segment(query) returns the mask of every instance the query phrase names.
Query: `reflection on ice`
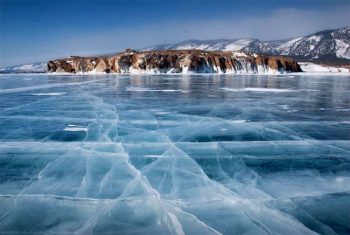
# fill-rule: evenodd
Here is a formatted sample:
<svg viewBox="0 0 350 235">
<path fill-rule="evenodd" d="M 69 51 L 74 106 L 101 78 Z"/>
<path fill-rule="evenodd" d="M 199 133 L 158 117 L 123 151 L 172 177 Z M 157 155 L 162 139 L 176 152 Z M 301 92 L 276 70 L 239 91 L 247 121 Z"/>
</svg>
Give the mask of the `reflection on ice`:
<svg viewBox="0 0 350 235">
<path fill-rule="evenodd" d="M 161 76 L 97 77 L 81 76 L 34 77 L 29 81 L 21 75 L 16 75 L 19 82 L 13 85 L 13 78 L 0 77 L 1 86 L 0 125 L 0 233 L 11 234 L 64 234 L 225 234 L 345 234 L 349 232 L 350 190 L 350 103 L 350 80 L 343 77 L 309 77 L 298 76 L 278 78 L 274 77 L 189 76 L 163 80 Z"/>
</svg>

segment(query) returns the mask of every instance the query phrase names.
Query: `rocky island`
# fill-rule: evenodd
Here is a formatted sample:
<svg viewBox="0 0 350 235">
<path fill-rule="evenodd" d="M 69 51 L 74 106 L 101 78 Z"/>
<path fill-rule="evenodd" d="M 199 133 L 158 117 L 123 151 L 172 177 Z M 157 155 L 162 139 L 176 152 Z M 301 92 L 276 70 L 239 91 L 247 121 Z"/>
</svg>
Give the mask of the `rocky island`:
<svg viewBox="0 0 350 235">
<path fill-rule="evenodd" d="M 298 63 L 294 60 L 290 58 L 282 56 L 268 56 L 245 52 L 221 51 L 208 51 L 192 49 L 190 50 L 165 50 L 139 51 L 128 49 L 125 51 L 114 55 L 106 56 L 83 57 L 79 56 L 72 56 L 68 58 L 49 61 L 47 64 L 47 71 L 51 73 L 128 73 L 132 74 L 175 73 L 189 74 L 194 73 L 215 73 L 238 74 L 271 74 L 291 72 L 300 72 L 302 71 Z"/>
</svg>

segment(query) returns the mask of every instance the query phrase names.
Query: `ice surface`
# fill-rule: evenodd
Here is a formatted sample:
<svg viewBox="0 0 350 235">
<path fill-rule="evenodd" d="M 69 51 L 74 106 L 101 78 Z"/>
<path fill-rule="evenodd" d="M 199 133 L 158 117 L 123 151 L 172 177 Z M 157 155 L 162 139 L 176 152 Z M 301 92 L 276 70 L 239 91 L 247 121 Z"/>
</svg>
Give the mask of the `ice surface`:
<svg viewBox="0 0 350 235">
<path fill-rule="evenodd" d="M 91 76 L 5 75 L 0 78 L 0 233 L 9 234 L 343 234 L 349 233 L 350 205 L 350 77 L 339 76 L 231 76 L 227 75 L 217 76 L 119 76 L 115 75 Z"/>
</svg>

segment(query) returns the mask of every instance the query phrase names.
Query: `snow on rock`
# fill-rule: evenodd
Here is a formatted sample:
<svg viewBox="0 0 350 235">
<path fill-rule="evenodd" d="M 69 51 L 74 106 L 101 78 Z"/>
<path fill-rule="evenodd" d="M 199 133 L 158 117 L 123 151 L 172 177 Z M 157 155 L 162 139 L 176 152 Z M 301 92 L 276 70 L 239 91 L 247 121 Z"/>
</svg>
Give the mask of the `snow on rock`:
<svg viewBox="0 0 350 235">
<path fill-rule="evenodd" d="M 337 57 L 342 58 L 350 59 L 350 48 L 349 44 L 348 44 L 341 40 L 336 39 L 335 41 L 336 43 L 336 50 L 337 48 L 336 53 Z"/>
<path fill-rule="evenodd" d="M 252 39 L 240 39 L 233 42 L 234 43 L 227 44 L 224 48 L 224 50 L 229 51 L 235 51 L 240 50 L 247 46 L 253 41 L 255 40 Z"/>
<path fill-rule="evenodd" d="M 286 55 L 290 54 L 289 53 L 289 48 L 293 46 L 296 43 L 302 39 L 302 37 L 297 37 L 299 38 L 295 38 L 287 41 L 277 46 L 276 49 L 279 51 L 281 51 L 281 54 Z"/>
</svg>

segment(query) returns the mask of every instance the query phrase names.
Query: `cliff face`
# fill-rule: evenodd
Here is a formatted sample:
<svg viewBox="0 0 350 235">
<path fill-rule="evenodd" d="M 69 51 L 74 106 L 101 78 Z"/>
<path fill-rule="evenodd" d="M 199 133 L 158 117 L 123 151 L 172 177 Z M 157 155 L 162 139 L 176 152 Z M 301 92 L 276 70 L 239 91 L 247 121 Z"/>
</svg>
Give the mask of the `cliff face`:
<svg viewBox="0 0 350 235">
<path fill-rule="evenodd" d="M 242 74 L 248 73 L 258 74 L 292 72 L 301 72 L 300 66 L 293 60 L 285 57 L 277 56 L 265 56 L 245 53 L 225 52 L 211 52 L 199 50 L 180 50 L 158 51 L 145 51 L 139 52 L 129 49 L 124 52 L 112 56 L 90 57 L 81 57 L 75 56 L 64 59 L 55 60 L 47 62 L 48 72 L 89 73 L 100 72 L 111 73 L 221 73 Z"/>
</svg>

